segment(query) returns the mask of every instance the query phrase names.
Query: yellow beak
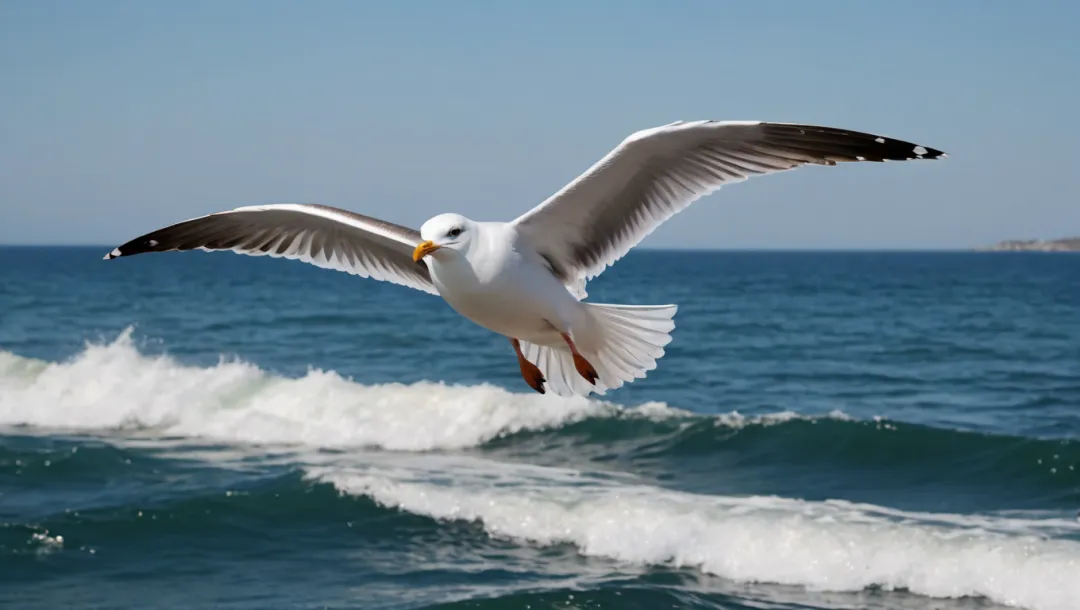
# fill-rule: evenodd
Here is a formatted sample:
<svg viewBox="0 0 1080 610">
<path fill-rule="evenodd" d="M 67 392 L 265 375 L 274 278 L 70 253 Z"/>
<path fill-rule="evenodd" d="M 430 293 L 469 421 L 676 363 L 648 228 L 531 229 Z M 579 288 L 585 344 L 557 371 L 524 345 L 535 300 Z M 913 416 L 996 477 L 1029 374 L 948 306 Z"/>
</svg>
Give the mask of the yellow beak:
<svg viewBox="0 0 1080 610">
<path fill-rule="evenodd" d="M 439 249 L 441 246 L 435 244 L 434 242 L 428 240 L 418 244 L 413 253 L 413 258 L 414 262 L 418 262 L 427 255 Z"/>
</svg>

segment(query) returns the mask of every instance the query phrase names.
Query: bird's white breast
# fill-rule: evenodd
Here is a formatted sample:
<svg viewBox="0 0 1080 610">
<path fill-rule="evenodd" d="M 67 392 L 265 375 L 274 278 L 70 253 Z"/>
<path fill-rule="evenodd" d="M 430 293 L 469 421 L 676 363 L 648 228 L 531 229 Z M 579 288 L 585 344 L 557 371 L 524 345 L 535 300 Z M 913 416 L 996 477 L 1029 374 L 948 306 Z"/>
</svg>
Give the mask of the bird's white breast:
<svg viewBox="0 0 1080 610">
<path fill-rule="evenodd" d="M 519 244 L 511 227 L 497 223 L 481 224 L 468 252 L 434 257 L 428 261 L 433 282 L 443 297 L 457 312 L 484 327 L 503 335 L 540 343 L 548 343 L 561 340 L 551 321 L 564 320 L 574 316 L 580 305 L 543 263 L 539 256 Z"/>
</svg>

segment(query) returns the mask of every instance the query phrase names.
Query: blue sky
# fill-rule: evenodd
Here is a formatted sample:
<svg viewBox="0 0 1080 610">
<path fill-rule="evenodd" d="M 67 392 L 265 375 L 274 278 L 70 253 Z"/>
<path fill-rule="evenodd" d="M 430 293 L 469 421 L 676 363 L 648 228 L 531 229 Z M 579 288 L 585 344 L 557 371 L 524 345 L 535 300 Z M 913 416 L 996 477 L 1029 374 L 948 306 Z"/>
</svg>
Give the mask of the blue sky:
<svg viewBox="0 0 1080 610">
<path fill-rule="evenodd" d="M 236 206 L 276 202 L 315 202 L 339 206 L 417 227 L 436 212 L 457 211 L 478 219 L 511 219 L 564 185 L 633 131 L 681 119 L 755 119 L 813 123 L 876 132 L 943 149 L 951 155 L 947 161 L 803 169 L 727 187 L 673 218 L 644 242 L 648 247 L 785 248 L 965 247 L 1005 238 L 1080 235 L 1076 158 L 1080 101 L 1080 3 L 1048 1 L 769 2 L 675 1 L 428 2 L 296 1 L 76 2 L 0 0 L 0 243 L 116 244 L 165 224 Z"/>
</svg>

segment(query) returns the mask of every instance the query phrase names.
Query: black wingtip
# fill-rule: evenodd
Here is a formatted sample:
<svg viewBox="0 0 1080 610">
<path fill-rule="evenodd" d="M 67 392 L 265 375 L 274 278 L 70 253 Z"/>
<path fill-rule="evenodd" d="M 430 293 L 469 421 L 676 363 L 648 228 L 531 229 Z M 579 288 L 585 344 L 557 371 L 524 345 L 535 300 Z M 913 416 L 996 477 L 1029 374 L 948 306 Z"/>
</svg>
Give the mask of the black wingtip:
<svg viewBox="0 0 1080 610">
<path fill-rule="evenodd" d="M 944 159 L 948 157 L 948 155 L 942 151 L 932 148 L 919 145 L 915 145 L 912 149 L 912 153 L 915 159 Z"/>
<path fill-rule="evenodd" d="M 865 142 L 866 151 L 874 156 L 870 160 L 897 161 L 945 159 L 949 156 L 941 150 L 893 138 L 869 134 L 859 134 L 851 132 L 860 136 L 864 135 L 873 138 L 873 144 Z"/>
<path fill-rule="evenodd" d="M 948 156 L 944 151 L 902 140 L 871 133 L 821 126 L 785 123 L 763 123 L 762 127 L 771 140 L 786 147 L 822 156 L 828 165 L 846 161 L 866 161 L 877 162 L 944 159 Z"/>
<path fill-rule="evenodd" d="M 901 161 L 946 159 L 948 155 L 941 150 L 893 138 L 869 134 L 859 134 L 855 132 L 848 132 L 857 137 L 864 135 L 865 139 L 861 142 L 856 144 L 859 148 L 854 158 L 858 161 Z M 856 152 L 853 147 L 852 152 Z"/>
<path fill-rule="evenodd" d="M 169 230 L 169 227 L 131 240 L 115 248 L 103 257 L 104 260 L 111 260 L 115 258 L 124 257 L 150 252 L 155 252 L 162 251 L 166 248 L 161 248 L 158 239 L 151 238 L 151 236 L 156 236 L 162 231 Z"/>
</svg>

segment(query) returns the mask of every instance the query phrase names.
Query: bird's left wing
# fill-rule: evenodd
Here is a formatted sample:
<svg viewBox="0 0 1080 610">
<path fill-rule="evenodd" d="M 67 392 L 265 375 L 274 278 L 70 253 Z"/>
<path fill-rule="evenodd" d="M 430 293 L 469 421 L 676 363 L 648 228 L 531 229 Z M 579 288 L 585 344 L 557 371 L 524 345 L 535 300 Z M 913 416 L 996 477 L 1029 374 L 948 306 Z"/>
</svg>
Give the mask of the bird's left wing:
<svg viewBox="0 0 1080 610">
<path fill-rule="evenodd" d="M 519 231 L 552 265 L 556 273 L 580 296 L 584 295 L 584 282 L 600 274 L 671 216 L 724 185 L 740 182 L 752 176 L 785 171 L 809 164 L 828 165 L 844 162 L 945 158 L 941 151 L 890 138 L 855 131 L 808 125 L 744 121 L 680 122 L 636 132 L 567 186 L 513 222 Z"/>
<path fill-rule="evenodd" d="M 306 204 L 274 204 L 238 208 L 188 220 L 151 232 L 119 246 L 103 258 L 108 259 L 150 252 L 199 249 L 207 251 L 230 250 L 241 254 L 296 259 L 321 267 L 403 285 L 437 295 L 425 263 L 412 260 L 413 249 L 422 241 L 416 230 L 329 206 Z"/>
</svg>

